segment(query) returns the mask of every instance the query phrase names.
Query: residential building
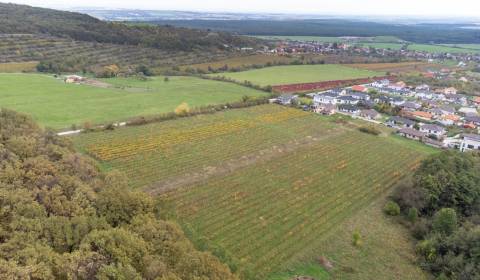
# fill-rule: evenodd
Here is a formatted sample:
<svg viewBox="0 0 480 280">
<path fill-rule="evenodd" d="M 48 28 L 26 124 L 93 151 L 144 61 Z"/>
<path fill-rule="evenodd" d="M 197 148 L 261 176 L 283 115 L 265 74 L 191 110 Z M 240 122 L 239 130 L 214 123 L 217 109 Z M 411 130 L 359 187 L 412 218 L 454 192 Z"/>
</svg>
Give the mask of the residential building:
<svg viewBox="0 0 480 280">
<path fill-rule="evenodd" d="M 463 152 L 476 150 L 480 150 L 480 135 L 474 134 L 464 134 L 463 137 L 460 147 L 460 151 Z"/>
<path fill-rule="evenodd" d="M 360 116 L 367 119 L 372 120 L 376 120 L 380 118 L 381 118 L 381 116 L 376 110 L 370 109 L 368 110 L 363 110 L 360 112 Z"/>
<path fill-rule="evenodd" d="M 426 138 L 426 134 L 420 131 L 410 128 L 403 128 L 398 131 L 398 134 L 409 139 L 418 140 L 422 140 L 425 136 Z"/>
<path fill-rule="evenodd" d="M 338 106 L 338 111 L 345 113 L 354 114 L 358 114 L 360 113 L 360 109 L 356 106 L 348 104 L 342 104 Z"/>
<path fill-rule="evenodd" d="M 444 137 L 442 136 L 446 134 L 446 132 L 445 128 L 437 125 L 431 124 L 425 124 L 420 127 L 420 131 L 428 135 L 437 137 L 438 138 Z"/>
<path fill-rule="evenodd" d="M 394 117 L 390 117 L 387 121 L 387 125 L 394 127 L 415 128 L 414 127 L 416 123 L 415 121 L 409 120 L 409 119 L 397 116 L 392 116 Z"/>
</svg>

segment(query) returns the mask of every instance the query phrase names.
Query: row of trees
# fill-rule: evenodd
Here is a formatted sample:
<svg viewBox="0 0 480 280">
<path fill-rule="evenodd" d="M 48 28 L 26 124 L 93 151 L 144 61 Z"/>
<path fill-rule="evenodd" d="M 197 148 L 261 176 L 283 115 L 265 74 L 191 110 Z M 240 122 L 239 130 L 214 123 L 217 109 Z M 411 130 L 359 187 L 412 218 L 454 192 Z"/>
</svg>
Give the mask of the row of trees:
<svg viewBox="0 0 480 280">
<path fill-rule="evenodd" d="M 173 279 L 237 279 L 226 266 L 221 263 L 210 253 L 197 251 L 177 224 L 162 219 L 162 204 L 144 193 L 130 191 L 124 175 L 117 172 L 99 173 L 93 162 L 74 151 L 69 141 L 42 130 L 27 116 L 6 110 L 0 110 L 0 274 L 2 279 Z"/>
<path fill-rule="evenodd" d="M 393 196 L 396 205 L 389 205 L 386 210 L 391 214 L 402 212 L 405 217 L 414 237 L 418 239 L 417 251 L 421 259 L 421 264 L 423 268 L 427 269 L 440 279 L 480 279 L 480 154 L 463 154 L 456 152 L 448 151 L 432 156 L 423 162 L 413 176 L 403 181 Z M 398 207 L 398 211 L 393 208 Z"/>
</svg>

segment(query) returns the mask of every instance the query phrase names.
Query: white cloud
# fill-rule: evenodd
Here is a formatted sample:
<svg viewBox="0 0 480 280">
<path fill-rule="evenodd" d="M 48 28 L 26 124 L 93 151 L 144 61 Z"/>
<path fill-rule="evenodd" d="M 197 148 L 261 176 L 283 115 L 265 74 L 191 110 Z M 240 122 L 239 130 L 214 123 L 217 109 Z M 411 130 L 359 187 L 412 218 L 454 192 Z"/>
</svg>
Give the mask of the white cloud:
<svg viewBox="0 0 480 280">
<path fill-rule="evenodd" d="M 63 0 L 10 0 L 11 2 L 27 4 L 37 6 L 60 8 L 81 7 L 129 8 L 146 9 L 177 10 L 212 11 L 247 12 L 271 12 L 294 13 L 325 14 L 335 14 L 358 15 L 364 14 L 371 15 L 425 15 L 434 16 L 436 15 L 458 17 L 467 16 L 477 16 L 480 9 L 480 1 L 476 0 L 376 0 L 282 0 L 201 0 L 162 0 L 158 1 L 140 0 L 133 1 L 93 0 L 71 0 L 67 2 Z"/>
</svg>

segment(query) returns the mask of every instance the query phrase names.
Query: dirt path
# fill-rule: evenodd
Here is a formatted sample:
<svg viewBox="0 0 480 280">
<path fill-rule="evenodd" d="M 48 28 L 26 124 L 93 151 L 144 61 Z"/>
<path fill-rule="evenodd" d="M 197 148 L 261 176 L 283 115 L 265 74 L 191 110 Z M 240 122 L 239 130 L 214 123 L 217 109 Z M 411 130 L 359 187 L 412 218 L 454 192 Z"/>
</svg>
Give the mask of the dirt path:
<svg viewBox="0 0 480 280">
<path fill-rule="evenodd" d="M 187 173 L 173 179 L 169 179 L 155 183 L 144 188 L 144 191 L 150 194 L 155 195 L 161 194 L 184 186 L 191 186 L 207 180 L 208 179 L 215 176 L 224 176 L 239 169 L 253 165 L 258 163 L 265 162 L 283 155 L 291 153 L 297 150 L 311 146 L 319 141 L 334 137 L 345 133 L 345 129 L 338 129 L 335 131 L 331 132 L 326 135 L 310 136 L 301 139 L 297 139 L 280 145 L 276 145 L 238 158 L 228 160 L 220 163 L 214 166 L 208 166 L 193 172 Z"/>
</svg>

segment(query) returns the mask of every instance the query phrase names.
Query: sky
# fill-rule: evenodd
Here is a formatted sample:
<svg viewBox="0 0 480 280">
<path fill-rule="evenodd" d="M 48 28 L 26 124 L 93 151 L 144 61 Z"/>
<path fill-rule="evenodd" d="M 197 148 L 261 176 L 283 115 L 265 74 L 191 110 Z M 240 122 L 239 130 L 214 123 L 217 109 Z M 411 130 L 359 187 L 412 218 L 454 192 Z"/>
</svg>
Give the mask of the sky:
<svg viewBox="0 0 480 280">
<path fill-rule="evenodd" d="M 292 13 L 300 14 L 345 15 L 413 15 L 463 17 L 480 17 L 480 0 L 359 0 L 235 0 L 138 0 L 132 1 L 110 0 L 1 0 L 0 1 L 24 4 L 35 6 L 63 9 L 86 7 L 94 7 L 128 9 L 172 10 L 191 11 L 234 12 Z"/>
</svg>

